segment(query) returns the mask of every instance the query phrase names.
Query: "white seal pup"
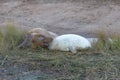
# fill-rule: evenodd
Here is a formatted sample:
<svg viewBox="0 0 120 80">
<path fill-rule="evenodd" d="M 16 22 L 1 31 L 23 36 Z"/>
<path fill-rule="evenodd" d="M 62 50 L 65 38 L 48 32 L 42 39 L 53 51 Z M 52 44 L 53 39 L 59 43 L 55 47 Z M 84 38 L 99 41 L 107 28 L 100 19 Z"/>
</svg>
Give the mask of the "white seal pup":
<svg viewBox="0 0 120 80">
<path fill-rule="evenodd" d="M 90 48 L 91 47 L 91 43 L 85 38 L 81 36 L 74 34 L 64 34 L 66 35 L 62 35 L 54 38 L 53 40 L 49 45 L 49 49 L 52 50 L 68 51 L 72 51 L 70 52 L 75 53 L 77 52 L 77 50 Z"/>
</svg>

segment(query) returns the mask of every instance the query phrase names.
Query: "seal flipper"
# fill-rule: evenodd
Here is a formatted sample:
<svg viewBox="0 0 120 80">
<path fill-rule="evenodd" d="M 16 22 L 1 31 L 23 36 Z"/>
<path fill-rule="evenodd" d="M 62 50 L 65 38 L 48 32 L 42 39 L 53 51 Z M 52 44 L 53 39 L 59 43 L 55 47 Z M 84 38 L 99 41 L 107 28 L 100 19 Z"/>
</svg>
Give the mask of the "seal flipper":
<svg viewBox="0 0 120 80">
<path fill-rule="evenodd" d="M 18 50 L 19 48 L 23 48 L 30 47 L 30 41 L 32 38 L 33 37 L 29 34 L 26 34 L 25 37 L 24 41 L 19 45 L 17 46 Z"/>
<path fill-rule="evenodd" d="M 69 49 L 73 54 L 77 53 L 77 51 L 75 47 L 69 47 Z"/>
</svg>

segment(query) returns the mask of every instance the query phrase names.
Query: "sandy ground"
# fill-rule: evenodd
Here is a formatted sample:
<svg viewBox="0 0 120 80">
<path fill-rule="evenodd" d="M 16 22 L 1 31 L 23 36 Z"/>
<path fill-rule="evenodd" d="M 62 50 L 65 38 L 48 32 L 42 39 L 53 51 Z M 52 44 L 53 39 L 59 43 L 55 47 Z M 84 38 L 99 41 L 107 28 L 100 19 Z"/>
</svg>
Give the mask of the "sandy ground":
<svg viewBox="0 0 120 80">
<path fill-rule="evenodd" d="M 104 2 L 97 0 L 78 0 L 80 1 L 74 0 L 75 1 L 69 0 L 1 0 L 0 3 L 0 25 L 4 25 L 10 23 L 8 22 L 13 22 L 15 25 L 26 28 L 26 29 L 31 28 L 37 27 L 41 27 L 46 29 L 57 33 L 61 35 L 61 34 L 70 33 L 74 33 L 82 35 L 88 37 L 94 36 L 94 35 L 97 31 L 98 30 L 104 30 L 111 33 L 120 33 L 119 31 L 120 29 L 120 6 L 117 0 L 111 1 L 109 0 Z"/>
<path fill-rule="evenodd" d="M 114 0 L 77 0 L 79 1 L 75 0 L 0 0 L 0 25 L 2 26 L 7 24 L 10 22 L 14 23 L 15 25 L 23 28 L 28 29 L 36 27 L 41 27 L 54 32 L 58 33 L 59 35 L 67 33 L 74 33 L 82 35 L 86 37 L 94 37 L 96 32 L 99 30 L 103 30 L 109 33 L 120 33 L 120 1 Z M 3 73 L 4 69 L 6 70 L 4 71 L 10 72 L 9 70 L 15 71 L 16 73 L 21 74 L 21 73 L 23 74 L 18 76 L 22 76 L 24 75 L 24 77 L 18 79 L 21 80 L 28 80 L 24 78 L 26 77 L 25 76 L 38 76 L 36 75 L 41 74 L 43 73 L 39 71 L 26 73 L 22 73 L 25 69 L 26 71 L 28 67 L 22 67 L 22 68 L 14 66 L 16 67 L 11 66 L 10 69 L 6 68 L 2 69 L 1 67 L 0 71 L 1 75 L 7 78 L 4 80 L 19 80 L 15 77 L 8 79 L 9 77 L 5 75 L 6 73 L 7 72 Z"/>
</svg>

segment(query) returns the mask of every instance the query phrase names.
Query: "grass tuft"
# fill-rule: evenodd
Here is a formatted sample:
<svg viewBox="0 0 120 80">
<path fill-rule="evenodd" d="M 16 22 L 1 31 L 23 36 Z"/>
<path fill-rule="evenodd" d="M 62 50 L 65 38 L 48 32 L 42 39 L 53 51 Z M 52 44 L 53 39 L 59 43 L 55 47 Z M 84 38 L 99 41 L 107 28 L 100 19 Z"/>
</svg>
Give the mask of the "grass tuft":
<svg viewBox="0 0 120 80">
<path fill-rule="evenodd" d="M 6 49 L 13 49 L 23 41 L 24 37 L 25 31 L 24 31 L 21 29 L 16 27 L 12 24 L 8 24 L 8 25 L 1 29 L 0 32 L 0 47 Z"/>
<path fill-rule="evenodd" d="M 111 49 L 114 50 L 120 50 L 120 35 L 115 35 L 113 36 L 112 37 L 112 42 Z"/>
<path fill-rule="evenodd" d="M 98 39 L 97 43 L 94 43 L 93 45 L 93 49 L 99 51 L 107 51 L 120 50 L 120 39 L 119 35 L 109 35 L 104 31 L 98 31 L 97 35 Z"/>
</svg>

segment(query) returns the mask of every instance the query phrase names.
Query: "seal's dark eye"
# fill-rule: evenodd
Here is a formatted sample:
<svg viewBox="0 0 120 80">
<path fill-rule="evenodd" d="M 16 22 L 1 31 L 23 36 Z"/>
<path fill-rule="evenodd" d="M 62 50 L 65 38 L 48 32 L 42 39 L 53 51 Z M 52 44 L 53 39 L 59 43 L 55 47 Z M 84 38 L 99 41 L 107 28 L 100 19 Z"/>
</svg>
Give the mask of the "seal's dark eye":
<svg viewBox="0 0 120 80">
<path fill-rule="evenodd" d="M 44 44 L 47 48 L 49 45 L 49 43 L 48 42 L 44 42 Z"/>
<path fill-rule="evenodd" d="M 40 36 L 38 39 L 38 40 L 42 41 L 46 38 L 44 36 Z"/>
</svg>

